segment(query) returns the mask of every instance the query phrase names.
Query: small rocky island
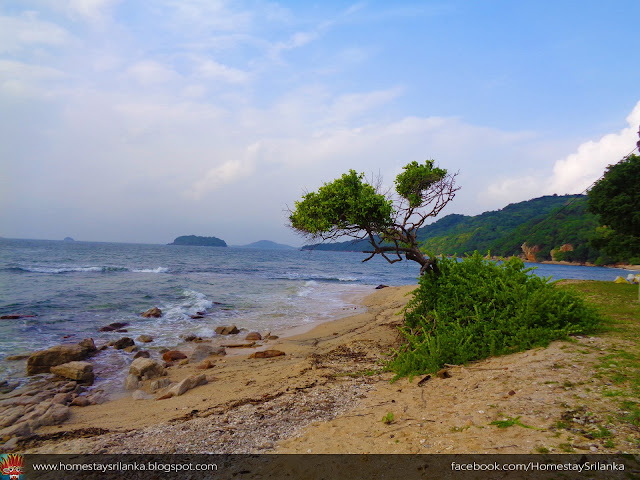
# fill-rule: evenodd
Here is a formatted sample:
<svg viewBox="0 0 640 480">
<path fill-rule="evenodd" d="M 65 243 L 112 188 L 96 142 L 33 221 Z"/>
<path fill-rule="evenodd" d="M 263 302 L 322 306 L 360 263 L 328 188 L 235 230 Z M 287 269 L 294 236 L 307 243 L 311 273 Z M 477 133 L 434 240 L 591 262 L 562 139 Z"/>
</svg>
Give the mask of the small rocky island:
<svg viewBox="0 0 640 480">
<path fill-rule="evenodd" d="M 207 237 L 192 235 L 187 236 L 182 236 L 178 237 L 171 243 L 168 245 L 176 245 L 199 246 L 228 247 L 225 241 L 216 237 Z"/>
</svg>

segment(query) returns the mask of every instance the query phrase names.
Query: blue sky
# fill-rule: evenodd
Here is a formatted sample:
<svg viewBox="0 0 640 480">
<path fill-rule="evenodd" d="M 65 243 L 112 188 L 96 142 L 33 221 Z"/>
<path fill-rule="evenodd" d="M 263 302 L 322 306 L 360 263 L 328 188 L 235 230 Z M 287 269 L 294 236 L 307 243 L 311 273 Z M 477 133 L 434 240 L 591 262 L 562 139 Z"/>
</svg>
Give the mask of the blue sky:
<svg viewBox="0 0 640 480">
<path fill-rule="evenodd" d="M 285 209 L 309 191 L 353 168 L 369 175 L 382 175 L 388 185 L 407 162 L 431 158 L 458 175 L 461 191 L 444 213 L 476 214 L 546 194 L 578 193 L 635 146 L 640 120 L 640 66 L 637 37 L 640 4 L 636 0 L 607 2 L 474 1 L 412 2 L 286 2 L 182 0 L 127 1 L 105 0 L 8 0 L 0 6 L 0 234 L 5 237 L 97 240 L 165 243 L 182 234 L 215 235 L 234 245 L 266 238 L 296 245 L 303 241 L 286 228 Z"/>
</svg>

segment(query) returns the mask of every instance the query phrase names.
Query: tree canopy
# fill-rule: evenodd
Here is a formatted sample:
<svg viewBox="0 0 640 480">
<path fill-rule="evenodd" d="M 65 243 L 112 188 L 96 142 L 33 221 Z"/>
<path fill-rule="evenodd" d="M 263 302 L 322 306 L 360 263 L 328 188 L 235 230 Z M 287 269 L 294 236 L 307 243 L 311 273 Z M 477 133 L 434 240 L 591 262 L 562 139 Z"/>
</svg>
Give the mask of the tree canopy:
<svg viewBox="0 0 640 480">
<path fill-rule="evenodd" d="M 402 260 L 401 254 L 407 259 L 418 262 L 422 267 L 421 272 L 428 268 L 436 269 L 435 257 L 425 255 L 420 249 L 417 237 L 417 231 L 429 217 L 435 217 L 454 197 L 458 188 L 455 184 L 456 174 L 448 174 L 447 170 L 435 167 L 432 159 L 421 164 L 414 161 L 405 166 L 395 180 L 395 192 L 381 192 L 380 181 L 374 186 L 366 182 L 363 174 L 352 170 L 330 183 L 326 183 L 315 192 L 308 193 L 295 203 L 295 209 L 289 212 L 290 226 L 299 233 L 312 239 L 324 241 L 347 236 L 356 239 L 367 239 L 372 248 L 366 261 L 379 254 L 391 263 Z"/>
<path fill-rule="evenodd" d="M 598 233 L 592 242 L 596 248 L 602 248 L 611 256 L 639 257 L 640 251 L 640 156 L 631 155 L 620 162 L 607 168 L 604 175 L 593 187 L 588 193 L 590 211 L 598 215 L 603 228 L 599 229 Z"/>
</svg>

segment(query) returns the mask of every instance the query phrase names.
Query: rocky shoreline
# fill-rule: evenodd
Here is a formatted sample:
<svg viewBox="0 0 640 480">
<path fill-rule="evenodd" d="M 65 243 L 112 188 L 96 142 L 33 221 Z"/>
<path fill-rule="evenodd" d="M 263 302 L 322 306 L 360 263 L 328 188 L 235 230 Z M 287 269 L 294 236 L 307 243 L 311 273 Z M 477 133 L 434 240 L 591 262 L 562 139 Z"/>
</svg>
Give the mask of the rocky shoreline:
<svg viewBox="0 0 640 480">
<path fill-rule="evenodd" d="M 153 336 L 141 334 L 138 338 L 122 337 L 97 347 L 93 338 L 87 338 L 76 344 L 63 344 L 29 354 L 9 357 L 8 361 L 26 361 L 26 375 L 32 379 L 20 387 L 20 382 L 4 380 L 0 385 L 0 452 L 12 452 L 20 442 L 28 442 L 40 427 L 61 425 L 71 417 L 72 407 L 81 408 L 106 403 L 113 392 L 107 392 L 103 389 L 90 389 L 95 379 L 94 366 L 91 360 L 102 352 L 110 348 L 131 354 L 131 360 L 124 386 L 134 400 L 156 399 L 163 400 L 182 395 L 188 391 L 209 382 L 206 373 L 195 373 L 177 381 L 169 378 L 167 370 L 172 367 L 190 365 L 201 371 L 213 368 L 215 360 L 225 356 L 227 348 L 258 348 L 279 337 L 267 333 L 263 336 L 258 332 L 250 332 L 244 336 L 244 343 L 231 343 L 218 347 L 210 345 L 211 340 L 186 334 L 183 341 L 196 345 L 184 351 L 163 349 L 157 351 L 161 358 L 152 360 L 150 351 L 140 349 L 139 345 L 153 343 Z M 216 334 L 223 337 L 236 336 L 242 332 L 234 325 L 217 327 Z M 274 349 L 257 351 L 250 358 L 271 358 L 285 353 Z M 99 329 L 104 332 L 127 332 L 125 323 L 113 323 Z M 141 314 L 142 317 L 162 317 L 162 311 L 155 307 Z M 13 315 L 11 319 L 22 318 L 22 315 Z M 198 312 L 201 319 L 207 312 Z"/>
<path fill-rule="evenodd" d="M 466 366 L 450 366 L 445 375 L 390 382 L 393 375 L 382 368 L 390 349 L 399 347 L 399 313 L 413 287 L 391 287 L 377 291 L 363 301 L 368 312 L 320 324 L 304 334 L 271 340 L 257 349 L 245 347 L 255 341 L 241 340 L 228 356 L 209 356 L 197 361 L 189 357 L 164 363 L 157 359 L 132 358 L 129 367 L 137 394 L 83 407 L 64 403 L 88 395 L 77 382 L 59 380 L 44 396 L 42 387 L 1 399 L 2 419 L 9 418 L 5 406 L 20 397 L 26 412 L 15 410 L 11 418 L 34 419 L 48 403 L 51 415 L 32 429 L 30 435 L 3 439 L 5 451 L 28 453 L 82 453 L 105 454 L 134 453 L 538 453 L 640 453 L 636 425 L 613 420 L 629 415 L 613 395 L 610 378 L 621 367 L 605 362 L 610 352 L 637 348 L 633 342 L 615 337 L 578 337 L 569 342 L 555 342 L 548 347 L 485 360 Z M 274 357 L 251 355 L 267 348 L 285 353 Z M 170 384 L 153 393 L 150 384 L 159 380 Z M 62 407 L 53 407 L 55 397 L 64 400 Z M 171 388 L 177 393 L 160 399 Z M 177 395 L 187 385 L 195 386 Z M 602 376 L 593 375 L 598 367 Z"/>
</svg>

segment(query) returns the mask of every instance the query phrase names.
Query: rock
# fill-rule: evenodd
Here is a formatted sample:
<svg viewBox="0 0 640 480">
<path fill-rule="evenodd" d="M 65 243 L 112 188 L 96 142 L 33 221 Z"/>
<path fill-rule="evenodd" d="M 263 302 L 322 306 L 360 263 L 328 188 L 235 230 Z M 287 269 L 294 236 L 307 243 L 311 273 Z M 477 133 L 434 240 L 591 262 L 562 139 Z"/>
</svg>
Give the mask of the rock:
<svg viewBox="0 0 640 480">
<path fill-rule="evenodd" d="M 189 334 L 184 337 L 184 340 L 187 342 L 202 341 L 202 338 L 197 336 L 194 334 Z"/>
<path fill-rule="evenodd" d="M 200 319 L 204 318 L 204 315 L 196 314 L 195 315 L 191 315 L 190 318 L 193 319 Z"/>
<path fill-rule="evenodd" d="M 37 316 L 35 315 L 28 315 L 16 314 L 12 314 L 10 315 L 6 315 L 0 316 L 0 320 L 14 320 L 24 318 L 34 318 Z"/>
<path fill-rule="evenodd" d="M 132 398 L 135 400 L 144 400 L 148 399 L 153 398 L 152 396 L 148 394 L 141 390 L 137 390 L 132 393 Z"/>
<path fill-rule="evenodd" d="M 154 318 L 158 318 L 162 316 L 162 312 L 159 308 L 155 307 L 154 307 L 150 309 L 141 314 L 142 317 L 148 318 L 152 317 Z"/>
<path fill-rule="evenodd" d="M 137 351 L 138 349 L 138 347 L 134 345 L 126 347 L 123 350 L 128 353 L 132 353 Z"/>
<path fill-rule="evenodd" d="M 16 355 L 8 356 L 4 359 L 7 361 L 18 361 L 26 359 L 31 355 L 29 354 L 19 354 L 21 355 Z"/>
<path fill-rule="evenodd" d="M 130 375 L 133 375 L 140 379 L 149 379 L 156 378 L 161 376 L 165 373 L 163 368 L 157 361 L 146 358 L 138 358 L 133 361 L 130 367 L 129 372 Z"/>
<path fill-rule="evenodd" d="M 19 439 L 18 437 L 13 437 L 2 445 L 0 448 L 0 452 L 11 452 L 15 450 L 18 445 Z"/>
<path fill-rule="evenodd" d="M 87 338 L 78 343 L 78 345 L 87 350 L 87 352 L 92 353 L 97 351 L 96 347 L 93 339 L 91 338 Z"/>
<path fill-rule="evenodd" d="M 223 335 L 238 334 L 239 332 L 238 328 L 234 325 L 230 326 L 222 326 L 218 327 L 215 329 L 215 333 L 219 335 Z"/>
<path fill-rule="evenodd" d="M 388 288 L 388 285 L 381 284 L 376 287 L 375 288 L 375 289 L 379 289 Z"/>
<path fill-rule="evenodd" d="M 145 350 L 141 350 L 135 353 L 137 354 L 134 355 L 134 359 L 141 358 L 150 358 L 150 352 L 149 352 Z"/>
<path fill-rule="evenodd" d="M 163 388 L 170 385 L 172 383 L 170 379 L 166 377 L 165 377 L 154 380 L 152 380 L 149 385 L 149 389 L 154 392 Z"/>
<path fill-rule="evenodd" d="M 35 352 L 28 357 L 27 362 L 27 375 L 33 375 L 41 373 L 49 373 L 51 367 L 74 361 L 82 361 L 96 351 L 95 345 L 92 339 L 86 339 L 75 345 L 58 345 L 46 350 Z"/>
<path fill-rule="evenodd" d="M 167 393 L 173 396 L 179 396 L 196 387 L 207 383 L 206 374 L 198 374 L 186 378 L 177 384 L 172 387 Z"/>
<path fill-rule="evenodd" d="M 24 406 L 17 405 L 7 409 L 3 411 L 0 417 L 0 428 L 4 428 L 13 424 L 25 414 L 26 410 Z"/>
<path fill-rule="evenodd" d="M 252 343 L 232 344 L 223 344 L 222 346 L 226 348 L 251 348 L 255 346 L 255 342 L 250 342 Z"/>
<path fill-rule="evenodd" d="M 125 322 L 115 322 L 103 327 L 102 327 L 98 330 L 101 332 L 108 332 L 118 330 L 123 328 L 124 327 L 129 325 L 129 323 Z"/>
<path fill-rule="evenodd" d="M 212 347 L 214 346 L 200 344 L 196 346 L 190 358 L 191 362 L 198 362 L 210 356 L 215 355 L 225 355 L 226 353 L 224 347 Z"/>
<path fill-rule="evenodd" d="M 91 363 L 83 361 L 74 361 L 51 367 L 50 372 L 64 378 L 72 380 L 85 385 L 92 385 L 95 378 L 93 370 L 93 366 Z"/>
<path fill-rule="evenodd" d="M 25 437 L 31 435 L 32 431 L 31 426 L 26 422 L 20 422 L 0 430 L 0 438 L 11 437 Z"/>
<path fill-rule="evenodd" d="M 19 382 L 10 382 L 6 380 L 2 380 L 1 382 L 0 380 L 0 394 L 6 394 L 11 392 L 16 389 L 19 385 Z"/>
<path fill-rule="evenodd" d="M 264 350 L 266 351 L 261 351 L 251 354 L 249 358 L 271 358 L 280 356 L 284 356 L 285 354 L 284 352 L 277 350 Z"/>
<path fill-rule="evenodd" d="M 91 401 L 86 397 L 82 396 L 79 396 L 72 400 L 70 404 L 71 406 L 84 407 L 91 405 Z"/>
<path fill-rule="evenodd" d="M 437 372 L 437 377 L 442 379 L 451 378 L 451 374 L 449 372 L 445 367 Z"/>
<path fill-rule="evenodd" d="M 144 343 L 148 343 L 153 342 L 154 338 L 148 335 L 144 334 L 136 338 L 137 341 Z"/>
<path fill-rule="evenodd" d="M 273 335 L 269 335 L 264 338 L 267 340 L 275 340 L 279 339 L 279 336 Z"/>
<path fill-rule="evenodd" d="M 138 376 L 133 374 L 129 374 L 125 379 L 124 384 L 125 389 L 129 391 L 138 389 L 139 385 L 139 378 Z"/>
<path fill-rule="evenodd" d="M 69 407 L 63 405 L 57 404 L 52 404 L 41 417 L 37 421 L 38 426 L 53 425 L 57 425 L 67 420 L 70 416 L 70 411 Z"/>
<path fill-rule="evenodd" d="M 120 350 L 135 345 L 135 342 L 129 337 L 123 337 L 115 342 L 113 345 L 114 348 Z"/>
<path fill-rule="evenodd" d="M 209 360 L 203 360 L 203 361 L 195 367 L 198 369 L 204 369 L 202 370 L 213 368 L 215 365 Z"/>
<path fill-rule="evenodd" d="M 175 350 L 171 350 L 164 353 L 163 353 L 162 357 L 164 361 L 169 362 L 185 359 L 187 358 L 187 355 L 179 351 Z"/>
<path fill-rule="evenodd" d="M 262 340 L 262 335 L 258 332 L 250 332 L 245 338 L 245 340 L 251 341 Z"/>
<path fill-rule="evenodd" d="M 73 393 L 69 392 L 70 393 L 59 393 L 55 395 L 54 396 L 51 401 L 54 403 L 59 404 L 66 405 L 70 403 L 73 399 Z"/>
</svg>

